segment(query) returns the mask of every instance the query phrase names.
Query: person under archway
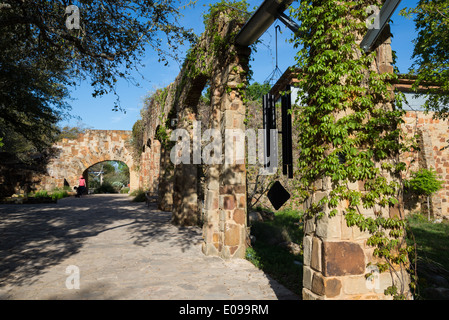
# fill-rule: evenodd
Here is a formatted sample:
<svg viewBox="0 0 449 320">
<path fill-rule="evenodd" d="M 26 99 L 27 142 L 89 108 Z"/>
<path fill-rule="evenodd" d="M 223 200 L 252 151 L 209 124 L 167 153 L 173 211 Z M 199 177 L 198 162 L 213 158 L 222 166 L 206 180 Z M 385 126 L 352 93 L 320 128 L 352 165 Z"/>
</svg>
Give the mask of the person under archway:
<svg viewBox="0 0 449 320">
<path fill-rule="evenodd" d="M 85 193 L 86 187 L 86 182 L 83 176 L 80 176 L 79 181 L 78 187 L 77 189 L 77 193 L 76 197 L 81 197 L 81 195 Z"/>
</svg>

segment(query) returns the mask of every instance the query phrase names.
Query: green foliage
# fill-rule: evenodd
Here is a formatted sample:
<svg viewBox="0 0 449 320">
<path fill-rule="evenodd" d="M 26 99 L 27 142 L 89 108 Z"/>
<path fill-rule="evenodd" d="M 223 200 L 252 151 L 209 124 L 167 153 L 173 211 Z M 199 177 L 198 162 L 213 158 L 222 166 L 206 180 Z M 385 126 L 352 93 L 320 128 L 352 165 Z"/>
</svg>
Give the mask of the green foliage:
<svg viewBox="0 0 449 320">
<path fill-rule="evenodd" d="M 177 0 L 133 1 L 123 0 L 102 2 L 90 1 L 76 1 L 80 14 L 80 28 L 71 30 L 66 27 L 68 1 L 59 0 L 51 1 L 18 1 L 5 0 L 0 4 L 0 136 L 4 138 L 3 150 L 23 158 L 22 154 L 40 152 L 51 146 L 58 137 L 59 132 L 56 123 L 69 116 L 70 106 L 67 100 L 70 96 L 68 88 L 76 84 L 74 79 L 89 80 L 93 97 L 114 93 L 117 97 L 113 110 L 121 109 L 116 89 L 117 79 L 124 79 L 136 83 L 130 71 L 141 67 L 145 51 L 151 48 L 158 56 L 160 61 L 167 62 L 168 56 L 177 58 L 178 48 L 186 42 L 193 40 L 193 33 L 179 24 L 181 2 Z"/>
<path fill-rule="evenodd" d="M 112 184 L 108 182 L 104 182 L 102 185 L 97 188 L 96 188 L 94 192 L 97 194 L 102 194 L 117 193 L 117 191 Z"/>
<path fill-rule="evenodd" d="M 170 137 L 168 131 L 168 130 L 165 126 L 161 125 L 162 126 L 158 126 L 155 137 L 155 139 L 159 140 L 162 144 L 164 143 L 168 143 Z"/>
<path fill-rule="evenodd" d="M 299 296 L 302 296 L 302 277 L 303 271 L 301 265 L 295 264 L 299 259 L 285 248 L 281 248 L 278 246 L 265 244 L 256 242 L 256 244 L 252 247 L 247 248 L 245 259 L 246 259 L 274 279 Z"/>
<path fill-rule="evenodd" d="M 132 130 L 132 138 L 130 142 L 133 153 L 132 155 L 135 162 L 139 164 L 142 154 L 145 150 L 147 141 L 144 141 L 145 131 L 152 127 L 151 126 L 155 124 L 157 117 L 161 124 L 161 125 L 157 127 L 154 139 L 158 140 L 165 146 L 169 144 L 169 135 L 167 127 L 169 126 L 171 116 L 166 116 L 164 112 L 167 97 L 169 92 L 168 87 L 159 89 L 154 92 L 149 92 L 144 101 L 144 105 L 140 112 L 141 118 L 134 123 Z M 148 136 L 155 134 L 152 131 Z"/>
<path fill-rule="evenodd" d="M 447 249 L 449 246 L 449 224 L 447 220 L 440 223 L 436 223 L 432 221 L 428 221 L 424 215 L 420 214 L 414 214 L 407 217 L 410 228 L 414 237 L 409 236 L 408 241 L 410 246 L 416 246 L 417 254 L 416 259 L 411 263 L 418 264 L 417 273 L 418 277 L 417 286 L 417 290 L 418 294 L 417 299 L 426 299 L 426 288 L 434 285 L 429 276 L 429 267 L 433 270 L 449 270 L 449 252 Z M 447 275 L 447 271 L 445 271 L 444 275 Z"/>
<path fill-rule="evenodd" d="M 228 59 L 228 52 L 231 57 L 235 52 L 229 50 L 234 44 L 235 34 L 231 33 L 225 37 L 221 36 L 220 31 L 216 22 L 216 17 L 220 14 L 225 14 L 231 20 L 236 21 L 242 25 L 246 22 L 246 18 L 250 16 L 248 12 L 248 4 L 245 0 L 237 1 L 229 1 L 223 0 L 209 5 L 209 10 L 203 16 L 205 27 L 205 32 L 208 38 L 212 40 L 207 48 L 200 47 L 195 45 L 188 52 L 183 67 L 187 70 L 181 82 L 181 87 L 183 86 L 183 82 L 188 80 L 186 78 L 193 79 L 201 75 L 209 77 L 214 66 L 211 64 L 207 65 L 207 59 L 212 57 L 219 58 L 225 54 L 223 58 Z"/>
<path fill-rule="evenodd" d="M 59 132 L 58 129 L 53 122 L 47 122 L 47 120 L 35 121 L 40 123 L 33 124 L 26 116 L 22 117 L 16 114 L 14 110 L 9 110 L 4 113 L 0 112 L 0 136 L 3 135 L 3 145 L 0 150 L 9 154 L 24 163 L 31 164 L 30 169 L 37 169 L 39 160 L 37 158 L 51 153 L 51 149 L 48 148 L 56 141 Z M 9 122 L 9 120 L 3 120 L 2 116 L 10 112 L 14 113 L 15 121 L 16 122 Z M 40 126 L 44 124 L 45 123 L 46 128 L 36 128 L 35 125 Z M 0 103 L 0 109 L 2 109 L 1 102 Z M 19 122 L 24 121 L 24 123 Z"/>
<path fill-rule="evenodd" d="M 113 181 L 115 182 L 111 182 L 113 183 L 111 184 L 116 191 L 120 191 L 123 185 L 123 183 L 119 181 Z"/>
<path fill-rule="evenodd" d="M 138 119 L 134 124 L 132 128 L 132 138 L 130 142 L 131 146 L 131 148 L 133 151 L 132 155 L 135 162 L 139 164 L 142 152 L 143 145 L 144 123 L 142 119 Z"/>
<path fill-rule="evenodd" d="M 449 26 L 449 0 L 420 0 L 415 8 L 405 8 L 401 11 L 401 15 L 409 17 L 413 15 L 418 35 L 414 42 L 414 49 L 412 57 L 414 62 L 410 70 L 410 75 L 416 80 L 413 85 L 413 89 L 417 90 L 422 85 L 426 90 L 425 94 L 426 100 L 424 107 L 430 111 L 436 111 L 438 117 L 445 118 L 449 117 L 449 34 L 448 30 Z"/>
<path fill-rule="evenodd" d="M 115 84 L 119 78 L 132 79 L 129 70 L 140 65 L 144 52 L 149 48 L 156 52 L 161 62 L 166 62 L 169 54 L 176 58 L 178 48 L 193 38 L 192 32 L 179 25 L 181 3 L 177 0 L 163 1 L 159 0 L 153 1 L 108 1 L 106 4 L 88 1 L 76 2 L 80 12 L 80 29 L 67 29 L 65 22 L 67 17 L 64 13 L 68 2 L 60 1 L 42 1 L 37 5 L 31 2 L 19 3 L 12 1 L 0 10 L 0 17 L 2 34 L 9 32 L 14 33 L 9 43 L 13 48 L 23 45 L 31 46 L 27 53 L 34 51 L 36 57 L 51 68 L 53 63 L 64 65 L 61 73 L 70 72 L 84 79 L 90 78 L 94 97 L 115 91 Z M 164 45 L 171 49 L 169 53 L 163 49 Z M 46 70 L 41 66 L 40 71 Z"/>
<path fill-rule="evenodd" d="M 73 127 L 66 126 L 61 128 L 59 128 L 59 133 L 57 137 L 58 141 L 60 139 L 76 139 L 80 136 L 78 135 L 85 133 L 88 128 L 83 124 L 82 123 L 78 123 L 78 125 Z"/>
<path fill-rule="evenodd" d="M 293 109 L 295 126 L 298 130 L 297 146 L 300 151 L 298 162 L 298 193 L 309 199 L 315 194 L 314 182 L 320 179 L 328 179 L 332 184 L 332 191 L 317 203 L 313 203 L 305 213 L 306 217 L 322 216 L 327 213 L 330 217 L 337 213 L 337 208 L 342 202 L 348 204 L 343 213 L 348 226 L 358 226 L 361 230 L 371 232 L 367 243 L 375 247 L 374 254 L 385 262 L 377 265 L 381 270 L 394 269 L 396 265 L 407 267 L 409 248 L 404 245 L 405 224 L 403 220 L 382 217 L 380 208 L 388 208 L 397 204 L 401 186 L 399 175 L 404 166 L 395 161 L 401 153 L 409 148 L 403 141 L 400 128 L 404 112 L 401 107 L 401 96 L 392 97 L 390 82 L 398 78 L 395 74 L 387 73 L 380 74 L 371 67 L 375 59 L 376 52 L 365 54 L 356 41 L 367 31 L 365 9 L 373 3 L 369 1 L 346 1 L 328 0 L 314 2 L 300 1 L 299 7 L 290 9 L 292 16 L 301 23 L 300 31 L 291 40 L 296 48 L 300 48 L 296 57 L 296 68 L 302 72 L 298 86 L 302 105 Z M 354 182 L 363 183 L 365 191 L 361 192 L 349 187 Z M 367 217 L 360 213 L 370 209 L 377 218 Z M 402 296 L 402 290 L 396 296 Z"/>
<path fill-rule="evenodd" d="M 45 190 L 39 190 L 41 191 L 37 191 L 34 195 L 34 197 L 38 197 L 36 198 L 43 197 L 49 197 L 48 192 Z"/>
<path fill-rule="evenodd" d="M 26 13 L 26 8 L 17 8 L 17 2 L 8 10 L 3 7 L 0 11 L 0 61 L 1 68 L 0 75 L 0 136 L 4 137 L 4 151 L 14 154 L 41 151 L 51 145 L 58 132 L 56 124 L 69 108 L 65 100 L 69 96 L 66 88 L 70 83 L 71 73 L 66 71 L 68 62 L 57 56 L 57 49 L 39 37 L 39 28 L 32 28 L 30 24 L 20 22 L 20 16 L 24 14 L 30 14 L 29 19 L 33 17 L 30 12 Z M 38 6 L 28 1 L 25 6 L 38 10 Z"/>
<path fill-rule="evenodd" d="M 110 187 L 112 186 L 117 193 L 121 188 L 129 183 L 129 170 L 128 166 L 124 163 L 119 161 L 105 161 L 96 164 L 90 167 L 89 170 L 88 187 L 92 189 L 99 188 L 101 182 L 100 175 L 102 176 L 103 185 L 107 184 L 108 186 L 101 189 L 110 193 Z M 101 175 L 99 172 L 103 172 Z"/>
<path fill-rule="evenodd" d="M 204 25 L 205 23 L 206 28 L 213 29 L 213 19 L 215 15 L 223 11 L 227 11 L 230 19 L 234 20 L 241 20 L 243 23 L 252 13 L 248 12 L 249 4 L 245 1 L 238 1 L 234 0 L 232 1 L 223 0 L 209 5 L 209 9 L 207 13 L 203 15 Z M 232 10 L 228 9 L 232 8 Z"/>
<path fill-rule="evenodd" d="M 203 89 L 203 94 L 201 96 L 200 101 L 206 105 L 210 105 L 211 101 L 211 90 L 210 85 L 207 85 L 205 89 L 204 91 Z"/>
<path fill-rule="evenodd" d="M 442 264 L 445 269 L 449 270 L 449 253 L 447 249 L 449 245 L 449 237 L 447 236 L 449 233 L 449 223 L 445 221 L 441 223 L 435 223 L 432 221 L 428 221 L 425 216 L 418 214 L 414 214 L 407 218 L 408 221 L 413 231 L 413 234 L 416 239 L 418 254 L 418 256 L 433 261 L 433 262 Z M 411 240 L 410 244 L 414 244 Z"/>
<path fill-rule="evenodd" d="M 48 191 L 44 190 L 40 190 L 29 196 L 36 198 L 50 198 L 53 200 L 58 200 L 69 196 L 68 192 L 65 190 L 56 189 L 49 193 Z"/>
<path fill-rule="evenodd" d="M 411 173 L 411 179 L 404 181 L 404 187 L 417 195 L 429 196 L 438 191 L 442 188 L 444 182 L 442 180 L 438 180 L 435 170 L 421 169 L 419 171 Z"/>
<path fill-rule="evenodd" d="M 125 187 L 121 189 L 120 190 L 121 195 L 122 194 L 126 194 L 129 193 L 130 189 L 129 187 Z"/>
<path fill-rule="evenodd" d="M 275 213 L 274 220 L 263 222 L 256 222 L 251 225 L 251 232 L 256 238 L 255 244 L 247 249 L 245 258 L 252 263 L 258 268 L 268 274 L 298 295 L 302 295 L 302 266 L 297 263 L 302 261 L 302 253 L 296 254 L 289 251 L 286 247 L 281 245 L 289 242 L 293 242 L 300 246 L 302 245 L 303 234 L 301 228 L 299 228 L 302 215 L 298 211 L 290 210 L 282 210 Z"/>
<path fill-rule="evenodd" d="M 261 102 L 262 100 L 262 96 L 268 93 L 270 93 L 269 92 L 271 88 L 270 84 L 266 83 L 261 84 L 257 82 L 254 82 L 246 87 L 246 96 L 249 101 L 257 101 Z"/>
<path fill-rule="evenodd" d="M 51 196 L 53 200 L 57 200 L 61 199 L 65 197 L 68 197 L 68 192 L 65 190 L 54 190 L 51 194 Z"/>
<path fill-rule="evenodd" d="M 133 197 L 133 202 L 142 202 L 146 201 L 145 191 L 141 189 L 137 189 L 139 190 L 135 190 L 129 195 Z"/>
</svg>

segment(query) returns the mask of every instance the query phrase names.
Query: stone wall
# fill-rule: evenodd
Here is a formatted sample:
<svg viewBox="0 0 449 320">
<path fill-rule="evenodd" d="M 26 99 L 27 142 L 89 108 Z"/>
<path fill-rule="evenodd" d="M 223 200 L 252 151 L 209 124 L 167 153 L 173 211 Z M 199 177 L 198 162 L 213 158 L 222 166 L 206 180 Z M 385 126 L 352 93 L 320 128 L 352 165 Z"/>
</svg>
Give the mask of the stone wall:
<svg viewBox="0 0 449 320">
<path fill-rule="evenodd" d="M 375 265 L 379 260 L 373 256 L 374 247 L 367 245 L 366 241 L 371 235 L 367 232 L 361 232 L 358 226 L 348 227 L 343 212 L 345 208 L 344 202 L 337 208 L 339 213 L 331 218 L 326 214 L 320 219 L 316 218 L 306 219 L 304 229 L 305 235 L 303 240 L 304 254 L 303 288 L 303 298 L 307 300 L 348 299 L 352 300 L 367 299 L 390 299 L 391 297 L 385 295 L 384 290 L 393 284 L 392 274 L 385 272 L 380 273 L 370 267 L 369 264 Z M 314 197 L 311 201 L 316 202 L 333 189 L 329 177 L 315 183 L 318 190 Z M 391 217 L 396 213 L 394 208 L 380 208 L 377 213 L 385 217 Z M 408 274 L 403 270 L 398 269 L 398 274 L 407 286 L 408 282 Z M 377 218 L 373 210 L 365 210 L 362 214 L 366 217 Z M 363 191 L 363 186 L 355 184 L 350 189 Z M 373 278 L 367 279 L 365 275 L 374 270 Z M 395 277 L 396 285 L 399 280 Z"/>
<path fill-rule="evenodd" d="M 144 141 L 146 142 L 143 146 L 143 151 L 141 154 L 139 170 L 139 189 L 149 191 L 152 196 L 157 195 L 158 191 L 160 170 L 161 152 L 161 145 L 160 141 L 148 136 L 146 132 L 144 135 Z"/>
<path fill-rule="evenodd" d="M 426 113 L 422 111 L 408 111 L 404 118 L 403 130 L 411 137 L 417 135 L 420 149 L 413 152 L 403 154 L 402 159 L 409 168 L 405 177 L 408 178 L 411 171 L 416 171 L 422 168 L 435 170 L 440 180 L 444 181 L 443 189 L 431 197 L 431 215 L 435 217 L 449 217 L 449 121 L 436 119 L 433 118 L 434 114 L 433 112 Z M 407 212 L 420 211 L 423 206 L 427 206 L 425 201 L 422 199 L 419 201 L 410 200 L 406 205 Z M 423 211 L 428 210 L 423 207 Z"/>
<path fill-rule="evenodd" d="M 185 225 L 201 222 L 203 226 L 203 252 L 207 255 L 217 255 L 224 258 L 244 258 L 248 238 L 246 221 L 247 214 L 246 163 L 206 165 L 190 164 L 173 164 L 170 160 L 171 147 L 167 140 L 158 136 L 158 128 L 163 127 L 169 135 L 174 129 L 186 129 L 192 139 L 193 123 L 199 118 L 198 99 L 208 80 L 211 90 L 210 115 L 207 120 L 207 128 L 218 129 L 224 138 L 226 129 L 245 129 L 244 123 L 246 108 L 239 90 L 244 86 L 249 52 L 248 48 L 239 48 L 232 45 L 220 55 L 206 55 L 206 60 L 187 59 L 181 72 L 172 84 L 165 89 L 168 93 L 165 100 L 155 102 L 155 112 L 147 122 L 145 139 L 149 141 L 149 151 L 144 151 L 142 167 L 144 172 L 148 172 L 147 181 L 141 180 L 141 185 L 157 190 L 159 207 L 164 210 L 172 210 L 174 223 Z M 304 281 L 303 298 L 308 299 L 389 299 L 383 291 L 397 280 L 388 272 L 376 274 L 373 281 L 367 281 L 366 274 L 370 272 L 369 264 L 377 262 L 373 255 L 374 248 L 366 244 L 369 233 L 360 231 L 358 227 L 348 227 L 344 217 L 346 205 L 343 201 L 338 208 L 338 213 L 330 219 L 327 211 L 322 219 L 311 218 L 305 221 L 304 253 Z M 424 147 L 422 154 L 410 155 L 421 157 L 423 166 L 434 166 L 439 173 L 446 173 L 444 152 L 440 148 L 446 137 L 443 128 L 434 131 L 421 125 L 420 130 Z M 203 34 L 193 52 L 207 52 L 213 40 L 208 37 L 218 34 L 222 39 L 236 33 L 240 25 L 231 21 L 230 22 L 225 13 L 217 15 L 213 32 Z M 377 58 L 371 69 L 381 73 L 393 71 L 389 32 L 378 42 Z M 303 205 L 307 206 L 329 194 L 334 189 L 327 177 L 315 182 L 317 193 Z M 374 217 L 379 214 L 385 217 L 397 216 L 402 210 L 401 206 L 363 212 L 366 217 Z M 408 276 L 402 269 L 397 272 L 404 285 L 408 284 Z M 407 113 L 405 130 L 412 129 L 413 116 Z M 199 190 L 199 171 L 205 172 L 204 188 Z M 364 193 L 363 184 L 355 183 L 350 188 Z M 200 191 L 204 193 L 204 205 L 200 205 Z M 160 161 L 152 167 L 147 161 Z M 440 139 L 438 145 L 434 145 L 433 139 Z M 392 107 L 388 101 L 382 107 Z M 448 209 L 441 204 L 441 212 Z M 158 184 L 153 183 L 158 176 Z M 192 69 L 199 71 L 192 74 Z"/>
<path fill-rule="evenodd" d="M 132 157 L 132 152 L 129 145 L 129 141 L 131 138 L 131 131 L 107 130 L 87 130 L 76 139 L 64 139 L 53 146 L 56 151 L 55 156 L 52 158 L 47 166 L 47 174 L 43 175 L 40 187 L 46 190 L 51 190 L 57 187 L 61 188 L 68 184 L 72 188 L 78 185 L 78 180 L 81 175 L 87 176 L 85 171 L 91 166 L 107 160 L 124 162 L 128 167 L 130 171 L 130 189 L 135 191 L 139 186 L 139 175 L 135 164 Z"/>
</svg>

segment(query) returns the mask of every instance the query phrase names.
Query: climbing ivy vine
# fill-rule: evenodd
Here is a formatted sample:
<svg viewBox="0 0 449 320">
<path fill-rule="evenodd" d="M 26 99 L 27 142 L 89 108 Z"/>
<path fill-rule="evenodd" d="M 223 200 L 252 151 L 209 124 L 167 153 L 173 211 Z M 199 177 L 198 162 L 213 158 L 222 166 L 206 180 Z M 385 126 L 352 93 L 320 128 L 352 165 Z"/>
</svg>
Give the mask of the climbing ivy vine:
<svg viewBox="0 0 449 320">
<path fill-rule="evenodd" d="M 295 125 L 298 129 L 297 145 L 300 151 L 298 163 L 299 194 L 311 199 L 316 191 L 314 182 L 320 179 L 328 179 L 332 184 L 332 190 L 318 202 L 312 203 L 306 212 L 307 217 L 328 215 L 332 217 L 342 210 L 348 227 L 355 226 L 370 233 L 367 244 L 375 247 L 374 255 L 382 260 L 376 265 L 381 272 L 389 270 L 395 277 L 394 285 L 384 291 L 398 299 L 404 299 L 409 286 L 398 271 L 403 268 L 407 269 L 409 265 L 409 254 L 412 249 L 405 244 L 406 222 L 400 217 L 386 217 L 385 212 L 391 207 L 397 206 L 402 191 L 401 174 L 406 165 L 399 161 L 399 154 L 409 149 L 401 137 L 402 132 L 400 128 L 404 111 L 401 107 L 401 95 L 392 95 L 391 84 L 397 77 L 394 73 L 380 73 L 373 68 L 376 52 L 367 54 L 358 46 L 362 36 L 367 30 L 366 19 L 368 15 L 366 9 L 373 1 L 350 1 L 332 0 L 312 1 L 300 0 L 297 8 L 290 8 L 290 14 L 301 23 L 300 31 L 290 40 L 298 50 L 296 58 L 299 71 L 300 106 L 293 110 Z M 353 185 L 363 185 L 363 192 Z M 383 1 L 377 1 L 380 8 Z"/>
<path fill-rule="evenodd" d="M 250 13 L 248 13 L 248 4 L 245 0 L 239 1 L 228 1 L 222 0 L 209 6 L 209 10 L 203 15 L 203 20 L 205 27 L 205 33 L 210 41 L 207 46 L 198 45 L 202 38 L 197 38 L 196 42 L 187 53 L 183 67 L 187 68 L 186 77 L 191 78 L 195 78 L 201 75 L 209 76 L 214 67 L 210 62 L 210 57 L 219 57 L 225 53 L 225 59 L 229 58 L 236 53 L 228 50 L 234 45 L 234 39 L 237 33 L 230 33 L 223 37 L 218 29 L 216 16 L 221 13 L 225 13 L 229 20 L 243 25 Z"/>
<path fill-rule="evenodd" d="M 250 16 L 249 5 L 246 0 L 236 1 L 230 1 L 222 0 L 209 6 L 209 10 L 203 15 L 203 19 L 205 27 L 204 33 L 209 41 L 208 45 L 197 45 L 201 38 L 198 38 L 196 44 L 188 52 L 183 66 L 187 71 L 182 82 L 201 77 L 210 77 L 216 63 L 227 65 L 230 59 L 234 59 L 237 54 L 237 50 L 235 50 L 235 38 L 239 29 L 236 27 L 234 32 L 230 32 L 223 36 L 219 27 L 216 17 L 219 14 L 225 13 L 227 18 L 231 23 L 243 25 Z M 246 84 L 252 76 L 252 71 L 250 70 L 232 70 L 244 77 L 246 81 L 237 88 L 245 104 L 247 101 L 245 96 L 246 90 Z M 256 43 L 251 46 L 252 51 L 256 51 Z M 225 89 L 229 92 L 233 90 L 228 87 Z"/>
</svg>

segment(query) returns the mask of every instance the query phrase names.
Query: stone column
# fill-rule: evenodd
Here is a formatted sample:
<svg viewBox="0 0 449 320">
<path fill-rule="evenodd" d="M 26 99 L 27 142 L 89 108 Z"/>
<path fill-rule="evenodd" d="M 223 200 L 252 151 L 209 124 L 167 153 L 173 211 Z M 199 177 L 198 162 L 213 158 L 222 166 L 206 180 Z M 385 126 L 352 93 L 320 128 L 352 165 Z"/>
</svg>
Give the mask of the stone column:
<svg viewBox="0 0 449 320">
<path fill-rule="evenodd" d="M 343 213 L 348 206 L 348 202 L 344 201 L 336 208 L 338 212 L 334 217 L 329 217 L 330 210 L 327 205 L 323 208 L 324 216 L 320 219 L 316 217 L 305 220 L 304 228 L 305 234 L 303 242 L 304 252 L 303 287 L 303 300 L 351 299 L 389 299 L 393 298 L 384 294 L 385 290 L 400 278 L 407 287 L 409 278 L 405 270 L 399 270 L 393 279 L 391 272 L 378 273 L 373 265 L 379 262 L 373 255 L 374 247 L 367 246 L 366 241 L 371 235 L 367 232 L 361 232 L 358 226 L 348 227 Z M 378 44 L 376 65 L 372 67 L 380 73 L 393 72 L 389 30 L 388 29 Z M 316 191 L 304 206 L 308 207 L 312 203 L 316 203 L 324 197 L 328 197 L 333 188 L 330 177 L 326 177 L 315 182 Z M 398 216 L 402 209 L 396 206 L 391 208 L 376 208 L 376 213 L 386 217 Z M 364 192 L 364 183 L 360 181 L 349 184 L 349 189 Z M 360 205 L 360 213 L 367 217 L 377 218 L 373 209 L 365 209 Z M 365 275 L 374 270 L 373 276 L 367 279 Z M 390 101 L 386 101 L 382 105 L 387 108 Z M 403 205 L 400 198 L 399 206 Z"/>
<path fill-rule="evenodd" d="M 189 156 L 190 160 L 189 164 L 182 163 L 174 166 L 174 171 L 172 221 L 175 224 L 186 226 L 198 225 L 200 219 L 200 213 L 198 209 L 198 198 L 197 187 L 198 169 L 193 160 L 193 148 L 191 147 Z M 189 134 L 190 139 L 189 144 L 191 146 L 193 139 L 193 122 L 196 120 L 195 113 L 191 108 L 186 107 L 179 112 L 178 117 L 178 129 L 185 129 Z"/>
<path fill-rule="evenodd" d="M 153 195 L 157 195 L 158 189 L 158 183 L 160 171 L 161 148 L 161 143 L 157 140 L 154 139 L 153 138 L 150 153 L 151 151 L 150 158 L 149 182 L 149 190 Z"/>
<path fill-rule="evenodd" d="M 158 189 L 158 209 L 165 211 L 171 211 L 173 203 L 173 165 L 170 159 L 170 149 L 165 146 L 164 142 L 161 142 L 160 151 L 161 149 L 160 158 L 160 171 Z"/>
<path fill-rule="evenodd" d="M 326 207 L 324 216 L 320 219 L 314 217 L 305 221 L 305 234 L 303 242 L 304 250 L 303 293 L 303 299 L 308 300 L 341 299 L 376 299 L 382 294 L 386 284 L 390 285 L 389 278 L 382 275 L 382 285 L 377 288 L 370 288 L 365 276 L 368 272 L 366 268 L 368 262 L 372 260 L 372 250 L 364 245 L 370 234 L 359 231 L 358 227 L 347 227 L 342 211 L 346 208 L 344 202 L 338 209 L 339 213 L 330 219 L 328 215 L 330 210 Z M 329 194 L 332 189 L 330 178 L 325 178 L 314 183 L 317 189 L 311 202 L 317 202 Z"/>
<path fill-rule="evenodd" d="M 136 169 L 134 164 L 133 166 L 129 168 L 130 180 L 130 190 L 131 192 L 139 189 L 139 174 L 137 168 Z"/>
<path fill-rule="evenodd" d="M 247 246 L 246 201 L 246 168 L 245 163 L 238 163 L 231 161 L 231 163 L 225 163 L 226 152 L 235 152 L 234 148 L 222 148 L 222 163 L 208 166 L 206 172 L 205 205 L 203 233 L 204 238 L 203 251 L 206 255 L 216 255 L 226 259 L 233 258 L 244 258 Z M 224 144 L 227 130 L 241 129 L 244 134 L 245 107 L 239 89 L 245 80 L 241 71 L 247 70 L 247 60 L 250 53 L 248 48 L 234 48 L 238 53 L 224 70 L 219 70 L 212 78 L 211 88 L 212 96 L 212 112 L 211 127 L 220 131 L 223 144 Z"/>
<path fill-rule="evenodd" d="M 149 147 L 146 142 L 149 141 L 148 133 L 144 132 L 142 140 L 143 142 L 143 149 L 141 155 L 140 153 L 139 172 L 139 184 L 138 188 L 140 189 L 147 190 L 149 186 L 150 172 L 151 158 L 152 148 Z"/>
<path fill-rule="evenodd" d="M 338 207 L 338 214 L 332 218 L 328 216 L 329 210 L 325 208 L 325 214 L 321 219 L 315 218 L 305 220 L 305 234 L 303 242 L 304 250 L 303 291 L 303 299 L 308 300 L 349 299 L 353 300 L 366 299 L 392 299 L 384 294 L 385 289 L 393 284 L 393 280 L 397 283 L 398 275 L 407 287 L 408 283 L 408 275 L 405 270 L 399 270 L 393 279 L 391 272 L 378 273 L 373 265 L 379 261 L 373 255 L 374 248 L 367 245 L 366 241 L 371 235 L 367 232 L 361 232 L 358 226 L 348 227 L 343 212 L 347 206 L 345 202 Z M 323 197 L 328 195 L 332 188 L 330 178 L 325 178 L 316 182 L 317 191 L 312 201 L 317 202 Z M 392 217 L 398 214 L 398 207 L 378 208 L 380 214 L 385 217 Z M 352 190 L 364 191 L 362 183 L 355 183 L 351 185 Z M 361 212 L 366 217 L 377 218 L 372 209 Z M 364 276 L 374 270 L 373 276 L 368 279 Z"/>
</svg>

